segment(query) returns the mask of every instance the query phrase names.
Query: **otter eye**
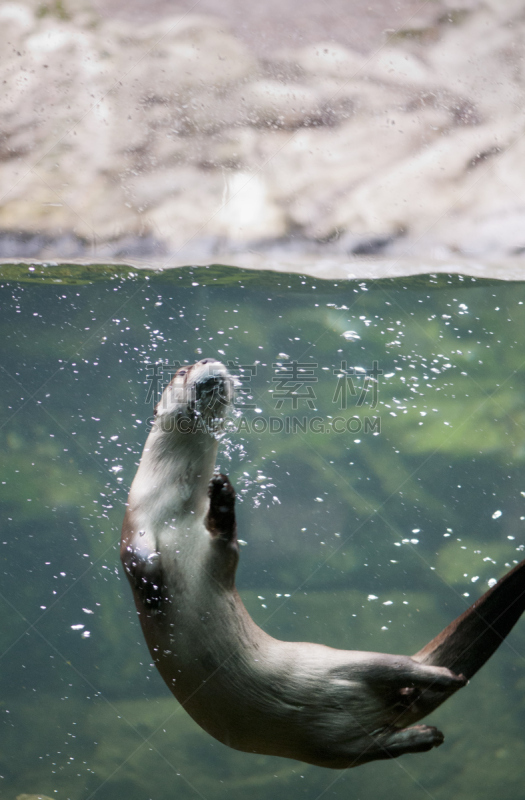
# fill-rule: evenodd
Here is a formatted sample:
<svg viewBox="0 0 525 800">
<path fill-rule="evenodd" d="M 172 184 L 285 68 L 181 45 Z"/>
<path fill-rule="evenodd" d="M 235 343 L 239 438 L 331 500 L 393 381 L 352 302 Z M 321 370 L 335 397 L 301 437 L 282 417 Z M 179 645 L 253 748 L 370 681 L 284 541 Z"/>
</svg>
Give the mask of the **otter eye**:
<svg viewBox="0 0 525 800">
<path fill-rule="evenodd" d="M 182 376 L 186 374 L 187 372 L 188 371 L 184 369 L 180 369 L 177 374 Z"/>
</svg>

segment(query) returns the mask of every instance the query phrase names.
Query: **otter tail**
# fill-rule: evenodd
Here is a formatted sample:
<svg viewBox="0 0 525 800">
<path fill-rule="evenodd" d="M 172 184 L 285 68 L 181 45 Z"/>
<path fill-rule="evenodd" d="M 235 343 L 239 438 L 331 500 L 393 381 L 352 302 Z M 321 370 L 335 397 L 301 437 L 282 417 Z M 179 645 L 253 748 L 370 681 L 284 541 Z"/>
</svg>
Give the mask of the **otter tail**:
<svg viewBox="0 0 525 800">
<path fill-rule="evenodd" d="M 461 674 L 470 679 L 492 655 L 511 630 L 525 609 L 525 559 L 502 578 L 478 600 L 413 657 L 418 662 L 435 666 L 447 667 L 457 674 Z"/>
</svg>

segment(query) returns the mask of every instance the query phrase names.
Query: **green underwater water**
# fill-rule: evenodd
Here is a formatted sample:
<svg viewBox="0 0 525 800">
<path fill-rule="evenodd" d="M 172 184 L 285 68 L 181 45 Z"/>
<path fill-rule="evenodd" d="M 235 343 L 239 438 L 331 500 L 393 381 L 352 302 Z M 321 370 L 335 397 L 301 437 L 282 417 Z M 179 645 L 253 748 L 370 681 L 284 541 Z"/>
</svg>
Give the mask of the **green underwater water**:
<svg viewBox="0 0 525 800">
<path fill-rule="evenodd" d="M 15 265 L 0 266 L 0 392 L 1 607 L 0 796 L 10 800 L 23 793 L 75 800 L 180 800 L 353 798 L 514 800 L 523 794 L 525 759 L 525 620 L 521 622 L 473 681 L 428 719 L 445 732 L 445 744 L 435 751 L 339 772 L 282 759 L 234 752 L 206 735 L 180 708 L 152 666 L 118 559 L 118 541 L 126 498 L 160 389 L 176 366 L 210 356 L 243 367 L 238 412 L 220 448 L 219 465 L 237 487 L 239 537 L 245 540 L 236 583 L 257 624 L 278 638 L 316 641 L 337 647 L 413 654 L 520 559 L 525 548 L 525 285 L 445 275 L 377 281 L 335 282 L 216 266 L 147 273 L 121 266 Z M 296 408 L 282 369 L 298 363 Z"/>
</svg>

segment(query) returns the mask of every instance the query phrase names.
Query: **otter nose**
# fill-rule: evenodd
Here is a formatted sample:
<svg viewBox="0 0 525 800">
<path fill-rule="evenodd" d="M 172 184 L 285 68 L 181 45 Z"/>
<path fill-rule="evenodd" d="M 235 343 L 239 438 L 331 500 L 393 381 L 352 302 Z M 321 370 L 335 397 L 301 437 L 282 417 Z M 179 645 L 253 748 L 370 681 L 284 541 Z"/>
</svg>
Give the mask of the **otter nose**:
<svg viewBox="0 0 525 800">
<path fill-rule="evenodd" d="M 224 378 L 221 376 L 212 376 L 214 375 L 203 378 L 202 380 L 198 381 L 195 387 L 195 394 L 196 400 L 207 400 L 214 395 L 218 398 L 224 396 Z"/>
</svg>

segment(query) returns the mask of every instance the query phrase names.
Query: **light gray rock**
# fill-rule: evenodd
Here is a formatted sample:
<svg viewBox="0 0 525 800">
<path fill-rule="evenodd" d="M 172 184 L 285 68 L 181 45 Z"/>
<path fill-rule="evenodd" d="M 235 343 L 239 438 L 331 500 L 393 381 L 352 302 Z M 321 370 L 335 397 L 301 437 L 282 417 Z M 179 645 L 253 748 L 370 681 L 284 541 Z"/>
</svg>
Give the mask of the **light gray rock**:
<svg viewBox="0 0 525 800">
<path fill-rule="evenodd" d="M 248 247 L 275 252 L 301 248 L 336 253 L 384 252 L 494 254 L 521 253 L 525 245 L 520 229 L 525 201 L 524 89 L 525 23 L 520 2 L 441 1 L 434 24 L 412 22 L 412 29 L 399 32 L 374 53 L 365 55 L 331 42 L 277 52 L 262 62 L 214 18 L 191 15 L 166 18 L 141 26 L 97 17 L 87 1 L 67 6 L 72 15 L 43 13 L 37 0 L 0 4 L 0 251 L 15 255 L 61 252 L 78 254 L 161 253 L 191 260 L 192 255 L 239 251 Z"/>
</svg>

